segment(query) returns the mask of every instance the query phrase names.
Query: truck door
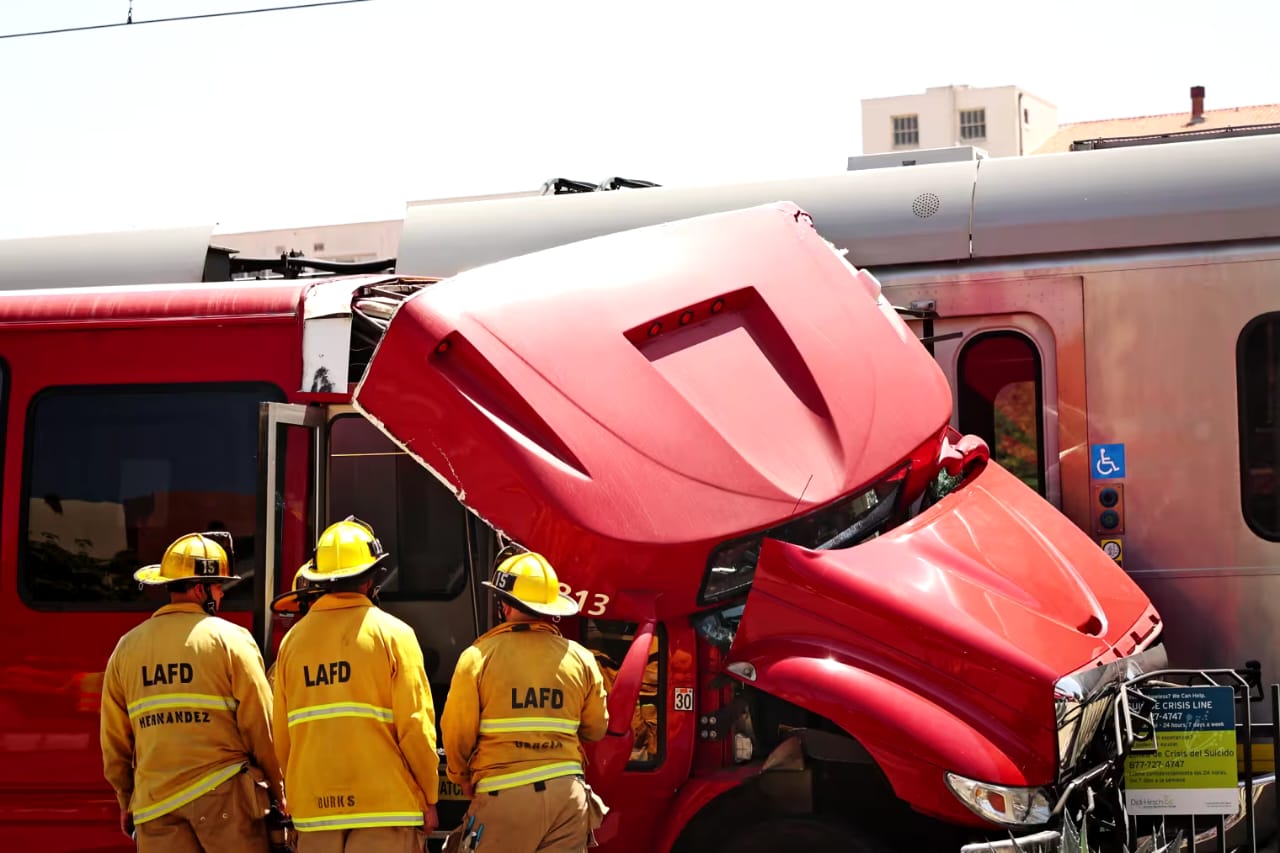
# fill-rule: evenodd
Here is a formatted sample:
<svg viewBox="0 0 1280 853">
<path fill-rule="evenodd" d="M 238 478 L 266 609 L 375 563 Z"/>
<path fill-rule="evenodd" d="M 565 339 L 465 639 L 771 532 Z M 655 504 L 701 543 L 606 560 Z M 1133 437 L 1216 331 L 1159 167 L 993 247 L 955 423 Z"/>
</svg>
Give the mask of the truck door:
<svg viewBox="0 0 1280 853">
<path fill-rule="evenodd" d="M 485 569 L 472 559 L 473 546 L 484 534 L 472 535 L 470 516 L 447 489 L 356 411 L 345 405 L 263 404 L 261 447 L 262 500 L 260 508 L 262 576 L 255 586 L 255 632 L 272 659 L 290 619 L 270 613 L 270 598 L 291 586 L 295 571 L 308 556 L 319 530 L 351 514 L 371 525 L 393 558 L 396 571 L 380 590 L 380 606 L 408 623 L 419 637 L 438 722 L 458 656 L 478 635 L 482 627 L 476 573 Z M 461 801 L 461 792 L 441 777 L 442 824 L 451 821 L 451 801 Z M 307 495 L 305 501 L 285 499 L 288 492 Z"/>
<path fill-rule="evenodd" d="M 1077 277 L 972 282 L 960 281 L 885 285 L 885 293 L 896 306 L 932 307 L 937 316 L 931 319 L 911 318 L 907 320 L 919 336 L 926 338 L 954 393 L 952 425 L 963 434 L 975 434 L 987 441 L 993 458 L 1083 526 L 1089 517 L 1081 279 Z"/>
<path fill-rule="evenodd" d="M 296 570 L 319 531 L 317 525 L 320 515 L 318 496 L 322 493 L 321 436 L 324 424 L 324 407 L 300 404 L 263 402 L 259 411 L 259 460 L 258 534 L 256 540 L 252 629 L 269 667 L 288 624 L 272 614 L 270 605 L 274 596 L 290 587 Z"/>
</svg>

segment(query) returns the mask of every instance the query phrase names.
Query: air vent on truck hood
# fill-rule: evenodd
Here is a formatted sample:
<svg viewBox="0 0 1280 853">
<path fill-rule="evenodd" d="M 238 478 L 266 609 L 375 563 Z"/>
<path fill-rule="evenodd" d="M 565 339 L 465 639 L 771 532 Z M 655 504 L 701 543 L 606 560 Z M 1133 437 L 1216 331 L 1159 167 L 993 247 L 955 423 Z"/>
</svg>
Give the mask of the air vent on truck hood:
<svg viewBox="0 0 1280 853">
<path fill-rule="evenodd" d="M 940 370 L 873 287 L 874 281 L 856 276 L 794 205 L 779 203 L 615 234 L 501 262 L 440 283 L 409 299 L 397 312 L 354 397 L 357 406 L 461 496 L 464 502 L 505 534 L 540 548 L 595 592 L 614 587 L 619 565 L 632 574 L 694 566 L 674 582 L 686 612 L 696 595 L 700 571 L 713 544 L 822 505 L 872 480 L 938 433 L 950 415 L 950 395 Z"/>
</svg>

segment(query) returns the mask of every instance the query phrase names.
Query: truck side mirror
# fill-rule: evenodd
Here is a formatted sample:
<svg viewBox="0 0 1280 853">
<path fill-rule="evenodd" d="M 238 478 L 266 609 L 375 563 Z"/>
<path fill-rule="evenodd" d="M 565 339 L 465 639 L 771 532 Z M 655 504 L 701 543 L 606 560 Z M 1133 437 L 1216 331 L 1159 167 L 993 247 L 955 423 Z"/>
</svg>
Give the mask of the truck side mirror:
<svg viewBox="0 0 1280 853">
<path fill-rule="evenodd" d="M 983 439 L 974 435 L 965 435 L 953 444 L 948 436 L 944 438 L 938 461 L 950 476 L 964 478 L 974 471 L 975 467 L 980 469 L 990 458 L 989 447 Z"/>
</svg>

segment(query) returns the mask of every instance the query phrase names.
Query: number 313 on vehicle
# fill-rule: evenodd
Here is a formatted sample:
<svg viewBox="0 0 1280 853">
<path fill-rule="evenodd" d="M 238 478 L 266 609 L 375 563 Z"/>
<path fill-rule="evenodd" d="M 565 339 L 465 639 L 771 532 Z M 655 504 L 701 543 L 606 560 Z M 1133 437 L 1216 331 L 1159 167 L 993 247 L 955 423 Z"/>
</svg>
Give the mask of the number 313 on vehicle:
<svg viewBox="0 0 1280 853">
<path fill-rule="evenodd" d="M 598 593 L 592 593 L 586 590 L 573 591 L 567 583 L 559 583 L 561 593 L 578 601 L 582 615 L 593 616 L 600 616 L 604 613 L 610 601 L 610 596 Z"/>
</svg>

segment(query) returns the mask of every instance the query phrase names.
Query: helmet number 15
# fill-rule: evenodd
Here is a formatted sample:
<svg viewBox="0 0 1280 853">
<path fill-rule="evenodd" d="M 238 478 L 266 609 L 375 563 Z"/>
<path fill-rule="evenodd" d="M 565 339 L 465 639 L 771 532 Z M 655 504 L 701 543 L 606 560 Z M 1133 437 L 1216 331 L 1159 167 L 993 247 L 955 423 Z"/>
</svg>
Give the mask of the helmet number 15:
<svg viewBox="0 0 1280 853">
<path fill-rule="evenodd" d="M 610 596 L 598 593 L 592 593 L 586 590 L 573 591 L 568 584 L 561 582 L 559 586 L 561 593 L 577 600 L 583 615 L 592 616 L 600 616 L 604 613 L 610 601 Z"/>
</svg>

